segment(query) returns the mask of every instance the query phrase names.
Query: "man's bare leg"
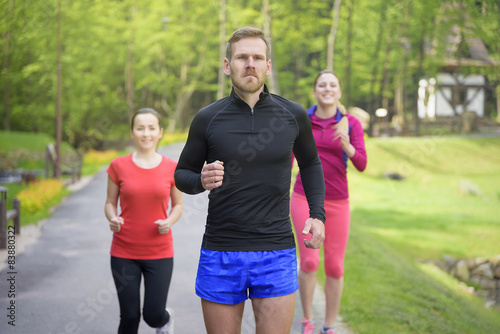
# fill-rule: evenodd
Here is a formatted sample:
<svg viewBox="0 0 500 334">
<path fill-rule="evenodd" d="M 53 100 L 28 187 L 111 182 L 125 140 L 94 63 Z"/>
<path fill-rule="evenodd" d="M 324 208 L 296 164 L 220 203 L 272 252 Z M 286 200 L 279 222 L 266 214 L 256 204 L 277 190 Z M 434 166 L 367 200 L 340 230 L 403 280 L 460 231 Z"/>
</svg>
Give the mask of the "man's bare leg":
<svg viewBox="0 0 500 334">
<path fill-rule="evenodd" d="M 295 309 L 295 293 L 292 294 L 278 297 L 264 298 L 252 298 L 252 303 L 256 324 L 256 334 L 289 334 L 290 332 L 293 321 L 293 317 Z"/>
<path fill-rule="evenodd" d="M 224 304 L 212 302 L 201 298 L 203 313 L 207 334 L 240 334 L 243 314 L 245 303 L 243 302 L 239 304 L 233 305 Z"/>
</svg>

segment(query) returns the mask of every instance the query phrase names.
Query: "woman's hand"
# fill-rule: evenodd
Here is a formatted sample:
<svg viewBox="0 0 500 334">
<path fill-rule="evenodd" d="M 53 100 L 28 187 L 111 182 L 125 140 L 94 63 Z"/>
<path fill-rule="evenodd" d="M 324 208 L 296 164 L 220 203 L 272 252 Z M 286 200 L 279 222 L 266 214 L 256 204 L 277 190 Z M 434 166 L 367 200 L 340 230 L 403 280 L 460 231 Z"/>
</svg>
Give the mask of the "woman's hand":
<svg viewBox="0 0 500 334">
<path fill-rule="evenodd" d="M 154 224 L 158 225 L 158 229 L 160 234 L 168 234 L 172 225 L 173 225 L 168 218 L 163 220 L 157 220 Z"/>
<path fill-rule="evenodd" d="M 350 143 L 350 138 L 348 132 L 348 131 L 337 128 L 336 133 L 334 138 L 335 140 L 340 139 L 340 142 L 343 150 L 347 155 L 349 158 L 353 157 L 355 153 L 355 150 L 354 146 Z"/>
<path fill-rule="evenodd" d="M 109 222 L 110 230 L 114 232 L 119 232 L 121 229 L 121 227 L 124 223 L 124 221 L 122 217 L 118 217 L 114 216 L 116 217 L 111 218 Z"/>
</svg>

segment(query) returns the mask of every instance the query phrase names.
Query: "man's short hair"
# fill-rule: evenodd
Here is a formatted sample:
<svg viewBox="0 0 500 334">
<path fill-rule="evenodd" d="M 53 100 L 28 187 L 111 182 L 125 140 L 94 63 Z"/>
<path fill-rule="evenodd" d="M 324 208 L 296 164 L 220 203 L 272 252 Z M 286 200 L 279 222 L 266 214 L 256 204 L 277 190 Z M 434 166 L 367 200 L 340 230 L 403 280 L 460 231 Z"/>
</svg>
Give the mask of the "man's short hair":
<svg viewBox="0 0 500 334">
<path fill-rule="evenodd" d="M 261 30 L 257 28 L 248 26 L 239 29 L 233 32 L 228 41 L 226 48 L 226 58 L 231 62 L 232 52 L 232 48 L 233 44 L 244 38 L 261 38 L 265 42 L 266 46 L 266 57 L 269 61 L 271 53 L 270 43 Z"/>
</svg>

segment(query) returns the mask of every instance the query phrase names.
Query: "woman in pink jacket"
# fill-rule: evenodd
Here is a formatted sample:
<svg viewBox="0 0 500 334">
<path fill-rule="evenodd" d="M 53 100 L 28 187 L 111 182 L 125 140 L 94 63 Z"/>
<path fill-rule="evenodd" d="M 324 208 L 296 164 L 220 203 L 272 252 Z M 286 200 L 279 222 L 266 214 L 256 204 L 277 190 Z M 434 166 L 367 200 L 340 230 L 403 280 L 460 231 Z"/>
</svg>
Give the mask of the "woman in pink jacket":
<svg viewBox="0 0 500 334">
<path fill-rule="evenodd" d="M 319 156 L 321 160 L 325 179 L 325 203 L 326 219 L 325 224 L 324 259 L 326 276 L 325 291 L 326 302 L 325 319 L 319 333 L 335 334 L 333 327 L 339 310 L 343 286 L 344 258 L 348 239 L 350 219 L 350 210 L 347 177 L 347 164 L 349 159 L 357 170 L 362 171 L 366 168 L 367 160 L 364 141 L 364 133 L 360 122 L 354 117 L 346 113 L 344 108 L 339 102 L 341 95 L 341 89 L 338 77 L 332 71 L 326 70 L 319 73 L 314 82 L 314 96 L 318 103 L 308 110 Z M 309 214 L 309 210 L 302 186 L 301 177 L 298 173 L 291 200 L 291 215 L 297 236 L 297 243 L 299 247 L 300 255 L 299 290 L 304 314 L 303 325 L 303 333 L 314 333 L 314 317 L 312 304 L 314 291 L 316 286 L 316 274 L 319 264 L 319 250 L 306 248 L 303 241 L 304 237 L 299 235 Z"/>
</svg>

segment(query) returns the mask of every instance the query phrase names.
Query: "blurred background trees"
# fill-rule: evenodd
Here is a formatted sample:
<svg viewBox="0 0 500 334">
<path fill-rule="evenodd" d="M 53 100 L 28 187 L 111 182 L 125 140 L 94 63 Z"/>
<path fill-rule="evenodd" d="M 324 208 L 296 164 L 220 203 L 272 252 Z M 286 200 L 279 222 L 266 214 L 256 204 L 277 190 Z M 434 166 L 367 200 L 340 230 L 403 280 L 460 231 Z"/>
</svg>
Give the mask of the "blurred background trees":
<svg viewBox="0 0 500 334">
<path fill-rule="evenodd" d="M 500 1 L 390 0 L 313 0 L 309 1 L 283 0 L 210 1 L 202 0 L 112 0 L 78 1 L 61 1 L 62 138 L 83 151 L 102 146 L 104 140 L 122 139 L 127 134 L 130 113 L 139 108 L 152 107 L 165 116 L 167 131 L 186 130 L 192 118 L 199 108 L 215 100 L 219 94 L 228 95 L 230 87 L 228 78 L 221 76 L 219 70 L 223 61 L 220 47 L 234 30 L 245 25 L 258 26 L 271 36 L 274 72 L 268 83 L 270 89 L 307 107 L 312 104 L 312 83 L 317 72 L 330 66 L 339 74 L 343 88 L 343 104 L 364 109 L 373 117 L 377 109 L 384 108 L 401 117 L 404 126 L 415 130 L 419 79 L 436 75 L 450 55 L 458 57 L 468 50 L 463 42 L 451 52 L 447 43 L 452 27 L 457 27 L 463 41 L 472 35 L 482 40 L 492 60 L 500 61 Z M 3 101 L 0 105 L 1 130 L 47 133 L 55 137 L 57 84 L 57 0 L 2 0 L 0 12 L 0 47 L 2 58 L 0 85 Z M 486 75 L 486 118 L 496 118 L 496 89 L 500 82 L 499 66 L 463 66 L 461 71 Z"/>
</svg>

